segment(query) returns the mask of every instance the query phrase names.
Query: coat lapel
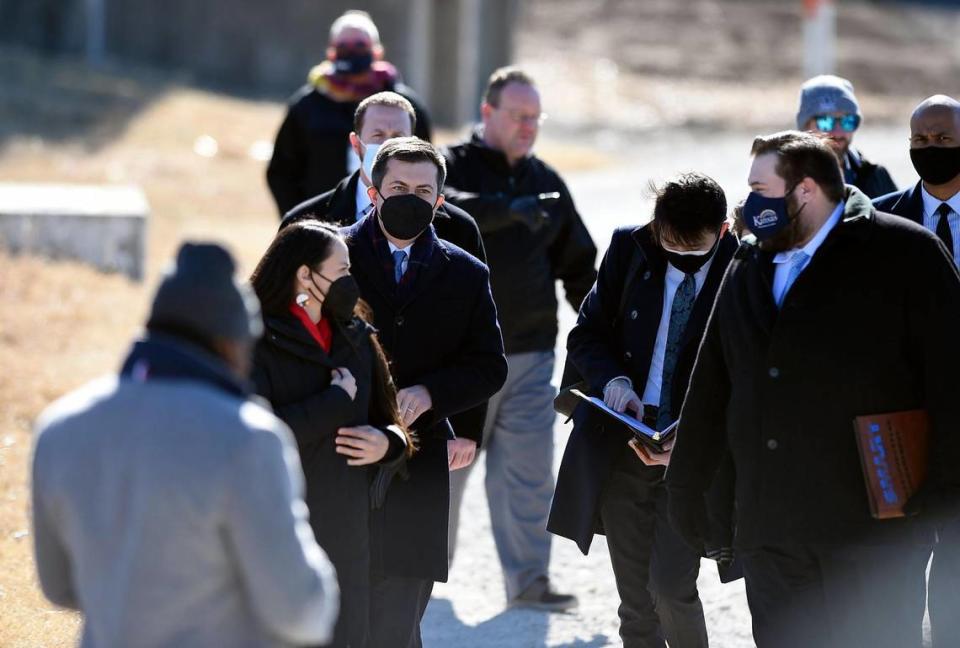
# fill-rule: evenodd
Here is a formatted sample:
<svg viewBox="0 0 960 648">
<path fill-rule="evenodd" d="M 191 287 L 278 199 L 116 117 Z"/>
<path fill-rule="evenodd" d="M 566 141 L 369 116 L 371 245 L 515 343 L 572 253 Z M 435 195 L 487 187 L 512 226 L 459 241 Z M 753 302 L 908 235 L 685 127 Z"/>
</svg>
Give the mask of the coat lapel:
<svg viewBox="0 0 960 648">
<path fill-rule="evenodd" d="M 394 303 L 396 296 L 396 286 L 391 279 L 385 275 L 381 261 L 376 252 L 373 240 L 365 229 L 365 223 L 371 216 L 346 229 L 344 234 L 347 239 L 350 250 L 351 264 L 351 273 L 355 275 L 359 283 L 370 285 L 384 296 L 390 303 Z"/>
<path fill-rule="evenodd" d="M 724 236 L 719 245 L 707 276 L 699 294 L 695 301 L 692 313 L 683 333 L 681 344 L 681 350 L 692 342 L 698 346 L 708 317 L 712 309 L 715 297 L 730 260 L 737 248 L 737 241 L 735 236 L 728 232 Z M 694 332 L 698 333 L 694 339 Z"/>
<path fill-rule="evenodd" d="M 403 300 L 403 308 L 407 307 L 421 295 L 428 291 L 449 262 L 449 250 L 441 240 L 437 238 L 432 227 L 423 234 L 431 237 L 431 244 L 433 248 L 429 256 L 429 263 L 420 270 L 413 283 L 409 288 Z"/>
<path fill-rule="evenodd" d="M 350 176 L 341 181 L 337 186 L 335 194 L 332 198 L 329 213 L 329 222 L 345 226 L 353 225 L 356 221 L 356 192 L 359 181 L 359 171 L 356 171 Z"/>
</svg>

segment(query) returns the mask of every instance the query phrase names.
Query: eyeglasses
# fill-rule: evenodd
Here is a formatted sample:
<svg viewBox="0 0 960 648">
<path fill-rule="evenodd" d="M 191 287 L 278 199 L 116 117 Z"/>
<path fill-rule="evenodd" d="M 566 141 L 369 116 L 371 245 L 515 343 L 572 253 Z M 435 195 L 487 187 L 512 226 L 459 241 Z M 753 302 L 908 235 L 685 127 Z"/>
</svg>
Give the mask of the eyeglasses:
<svg viewBox="0 0 960 648">
<path fill-rule="evenodd" d="M 850 133 L 856 131 L 860 124 L 861 118 L 855 114 L 845 114 L 839 117 L 832 115 L 819 115 L 814 117 L 815 122 L 818 129 L 823 132 L 829 132 L 833 131 L 838 122 L 842 131 Z"/>
<path fill-rule="evenodd" d="M 515 110 L 497 108 L 505 112 L 508 118 L 515 123 L 520 124 L 533 124 L 542 125 L 546 120 L 548 116 L 544 113 L 530 114 L 525 114 L 519 111 Z"/>
</svg>

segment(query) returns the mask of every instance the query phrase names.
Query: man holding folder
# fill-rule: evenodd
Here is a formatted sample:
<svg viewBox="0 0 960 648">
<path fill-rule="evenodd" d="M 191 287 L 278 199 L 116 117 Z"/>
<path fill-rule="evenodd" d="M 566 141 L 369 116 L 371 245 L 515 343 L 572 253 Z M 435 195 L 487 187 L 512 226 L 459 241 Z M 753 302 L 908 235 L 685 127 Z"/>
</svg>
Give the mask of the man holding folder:
<svg viewBox="0 0 960 648">
<path fill-rule="evenodd" d="M 960 483 L 960 383 L 956 372 L 960 356 L 955 334 L 960 328 L 960 278 L 941 241 L 919 225 L 875 211 L 860 190 L 844 185 L 838 162 L 824 142 L 811 134 L 786 132 L 755 139 L 744 220 L 760 243 L 742 245 L 724 278 L 699 354 L 681 416 L 667 480 L 671 523 L 692 546 L 701 543 L 704 524 L 702 494 L 725 449 L 730 448 L 736 472 L 737 550 L 743 566 L 755 640 L 758 648 L 841 647 L 901 648 L 920 645 L 924 602 L 924 574 L 937 520 L 955 514 Z M 930 427 L 904 431 L 908 434 L 930 434 L 926 482 L 906 505 L 908 516 L 891 519 L 872 518 L 854 427 L 856 418 L 926 409 Z"/>
<path fill-rule="evenodd" d="M 727 231 L 725 194 L 719 185 L 706 175 L 688 172 L 665 183 L 658 191 L 652 223 L 639 227 L 626 227 L 616 230 L 600 267 L 599 277 L 580 308 L 578 320 L 568 339 L 568 359 L 584 379 L 583 391 L 600 396 L 607 407 L 637 418 L 659 432 L 665 431 L 678 416 L 708 315 L 725 270 L 737 248 L 736 238 Z M 625 648 L 663 648 L 665 639 L 671 646 L 692 648 L 708 646 L 704 615 L 696 584 L 701 555 L 685 545 L 668 524 L 663 476 L 672 442 L 665 438 L 659 452 L 631 441 L 628 427 L 585 403 L 574 410 L 574 426 L 564 454 L 547 530 L 574 540 L 586 555 L 595 532 L 606 534 L 619 596 L 620 634 Z"/>
</svg>

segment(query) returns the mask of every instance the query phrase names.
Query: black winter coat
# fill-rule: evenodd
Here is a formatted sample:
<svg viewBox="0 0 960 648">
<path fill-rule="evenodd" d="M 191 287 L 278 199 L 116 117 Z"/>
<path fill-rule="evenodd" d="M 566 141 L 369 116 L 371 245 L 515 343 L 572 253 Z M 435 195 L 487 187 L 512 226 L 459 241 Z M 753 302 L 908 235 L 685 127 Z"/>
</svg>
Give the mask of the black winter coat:
<svg viewBox="0 0 960 648">
<path fill-rule="evenodd" d="M 306 200 L 328 190 L 350 173 L 347 167 L 349 140 L 354 124 L 354 114 L 359 102 L 338 102 L 319 92 L 310 84 L 306 84 L 291 97 L 287 114 L 277 134 L 273 154 L 267 170 L 267 181 L 281 215 Z M 430 120 L 424 105 L 412 90 L 402 83 L 397 83 L 393 88 L 385 88 L 406 97 L 415 108 L 416 120 L 415 136 L 428 141 L 432 138 Z"/>
<path fill-rule="evenodd" d="M 568 359 L 589 384 L 591 393 L 600 397 L 605 385 L 616 376 L 628 376 L 640 395 L 646 383 L 663 309 L 663 295 L 667 261 L 652 236 L 649 226 L 620 228 L 615 231 L 601 265 L 596 283 L 582 304 L 576 326 L 570 332 L 567 343 Z M 621 426 L 607 425 L 584 404 L 574 411 L 574 425 L 563 456 L 548 524 L 548 531 L 574 540 L 585 555 L 588 551 L 595 533 L 603 533 L 599 518 L 601 496 L 614 464 L 631 436 Z M 685 331 L 671 389 L 674 404 L 682 403 L 709 313 L 726 268 L 737 248 L 736 237 L 728 232 L 721 240 Z M 627 277 L 633 255 L 641 255 L 633 277 Z M 617 312 L 627 282 L 631 281 L 623 312 Z"/>
<path fill-rule="evenodd" d="M 577 310 L 596 278 L 595 265 L 597 250 L 575 207 L 565 183 L 551 167 L 533 155 L 511 167 L 502 153 L 487 146 L 477 133 L 470 141 L 448 148 L 445 152 L 448 173 L 444 190 L 447 200 L 464 209 L 473 216 L 483 237 L 493 294 L 499 313 L 506 352 L 510 354 L 554 349 L 558 329 L 555 281 L 562 280 L 568 302 Z M 559 191 L 561 199 L 546 210 L 549 216 L 548 224 L 536 232 L 519 223 L 510 220 L 508 206 L 512 198 Z"/>
<path fill-rule="evenodd" d="M 850 148 L 846 157 L 849 168 L 844 169 L 846 183 L 855 186 L 872 199 L 896 191 L 897 187 L 886 168 L 865 159 L 858 150 Z"/>
<path fill-rule="evenodd" d="M 398 389 L 422 384 L 430 391 L 433 407 L 410 426 L 417 434 L 419 449 L 407 465 L 409 480 L 394 480 L 383 508 L 373 514 L 374 570 L 395 576 L 445 581 L 447 577 L 447 535 L 449 496 L 449 481 L 446 443 L 453 433 L 447 417 L 487 401 L 505 383 L 507 367 L 485 265 L 468 253 L 437 238 L 431 226 L 422 236 L 428 236 L 433 249 L 429 264 L 420 270 L 414 284 L 403 298 L 398 297 L 394 281 L 378 255 L 367 227 L 370 216 L 343 231 L 350 253 L 352 272 L 360 287 L 363 299 L 372 307 L 379 338 L 391 362 L 391 369 Z"/>
<path fill-rule="evenodd" d="M 960 347 L 956 343 L 960 322 L 960 277 L 937 237 L 907 220 L 874 211 L 866 195 L 848 186 L 844 215 L 792 286 L 780 310 L 772 299 L 773 255 L 745 243 L 738 252 L 725 277 L 701 347 L 683 410 L 667 480 L 671 501 L 681 506 L 702 494 L 725 446 L 732 452 L 736 473 L 737 545 L 741 547 L 795 543 L 879 544 L 932 541 L 932 516 L 925 512 L 915 517 L 877 521 L 871 518 L 852 424 L 855 416 L 925 408 L 931 417 L 932 431 L 928 487 L 933 494 L 955 494 L 960 483 L 960 434 L 956 431 L 960 413 Z"/>
<path fill-rule="evenodd" d="M 275 412 L 292 430 L 297 442 L 306 483 L 305 501 L 310 511 L 310 521 L 318 543 L 328 554 L 337 572 L 341 593 L 341 613 L 335 632 L 334 646 L 364 645 L 368 626 L 370 557 L 369 510 L 369 468 L 348 466 L 346 457 L 336 454 L 334 443 L 338 427 L 367 424 L 375 354 L 370 340 L 371 326 L 356 318 L 342 330 L 335 325 L 331 351 L 328 356 L 293 315 L 265 318 L 266 333 L 255 349 L 253 377 L 257 392 L 270 402 Z M 356 378 L 357 392 L 353 401 L 342 388 L 330 386 L 332 368 L 347 367 Z M 392 435 L 388 459 L 402 451 L 403 444 Z"/>
</svg>

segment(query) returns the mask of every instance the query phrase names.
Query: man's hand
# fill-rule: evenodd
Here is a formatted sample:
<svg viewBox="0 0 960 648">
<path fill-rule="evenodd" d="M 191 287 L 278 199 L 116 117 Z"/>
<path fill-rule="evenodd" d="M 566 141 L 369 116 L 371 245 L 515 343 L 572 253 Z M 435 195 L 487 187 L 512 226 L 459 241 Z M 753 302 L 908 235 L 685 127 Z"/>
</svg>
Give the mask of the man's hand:
<svg viewBox="0 0 960 648">
<path fill-rule="evenodd" d="M 448 455 L 448 465 L 450 471 L 457 470 L 469 466 L 473 461 L 475 457 L 477 445 L 473 440 L 457 438 L 447 441 Z"/>
<path fill-rule="evenodd" d="M 432 399 L 426 387 L 422 385 L 415 385 L 398 391 L 397 395 L 398 409 L 404 425 L 409 426 L 425 412 L 432 408 Z"/>
<path fill-rule="evenodd" d="M 629 409 L 634 412 L 636 420 L 641 420 L 643 416 L 643 406 L 642 402 L 629 383 L 626 379 L 619 378 L 611 381 L 604 389 L 603 398 L 605 404 L 616 411 L 622 413 Z"/>
<path fill-rule="evenodd" d="M 351 466 L 361 466 L 375 463 L 383 459 L 389 448 L 389 440 L 383 432 L 371 426 L 366 425 L 354 427 L 339 428 L 335 441 L 337 453 L 348 457 L 347 464 Z"/>
<path fill-rule="evenodd" d="M 645 447 L 635 438 L 630 440 L 628 444 L 633 450 L 644 464 L 648 466 L 668 466 L 675 441 L 675 437 L 664 443 L 664 452 L 660 453 L 654 452 Z"/>
</svg>

